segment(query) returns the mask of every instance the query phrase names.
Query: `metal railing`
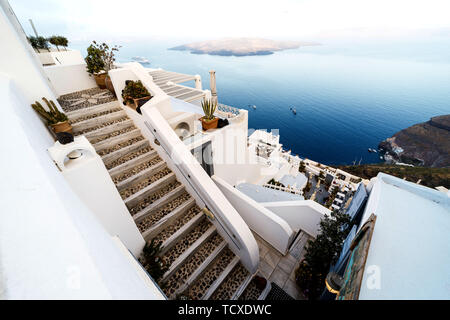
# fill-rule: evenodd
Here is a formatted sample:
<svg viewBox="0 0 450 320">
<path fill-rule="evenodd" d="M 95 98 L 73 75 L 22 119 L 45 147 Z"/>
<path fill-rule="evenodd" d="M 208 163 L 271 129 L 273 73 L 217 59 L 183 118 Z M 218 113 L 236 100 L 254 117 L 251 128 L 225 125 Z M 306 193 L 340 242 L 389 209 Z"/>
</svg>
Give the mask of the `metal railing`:
<svg viewBox="0 0 450 320">
<path fill-rule="evenodd" d="M 236 117 L 240 115 L 240 110 L 236 108 L 226 105 L 222 104 L 218 104 L 216 111 L 216 114 L 220 115 L 227 118 L 232 118 Z"/>
<path fill-rule="evenodd" d="M 302 191 L 294 187 L 286 187 L 278 185 L 275 185 L 267 183 L 262 186 L 264 187 L 281 191 L 286 192 L 292 193 L 293 194 L 302 195 L 303 193 Z"/>
</svg>

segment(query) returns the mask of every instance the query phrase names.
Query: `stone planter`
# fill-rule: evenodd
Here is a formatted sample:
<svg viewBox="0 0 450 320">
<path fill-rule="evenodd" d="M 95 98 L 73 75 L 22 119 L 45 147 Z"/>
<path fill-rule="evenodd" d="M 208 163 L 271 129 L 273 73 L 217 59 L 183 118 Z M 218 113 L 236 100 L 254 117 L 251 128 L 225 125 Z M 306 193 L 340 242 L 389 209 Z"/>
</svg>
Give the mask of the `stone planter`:
<svg viewBox="0 0 450 320">
<path fill-rule="evenodd" d="M 205 120 L 203 116 L 201 119 L 202 125 L 203 130 L 208 131 L 206 130 L 213 129 L 217 128 L 219 118 L 217 118 L 217 117 L 212 120 Z"/>
<path fill-rule="evenodd" d="M 104 89 L 106 88 L 106 83 L 105 83 L 107 75 L 107 73 L 102 73 L 98 74 L 94 74 L 94 78 L 99 88 Z"/>
<path fill-rule="evenodd" d="M 69 123 L 68 121 L 63 121 L 65 122 L 61 122 L 54 124 L 49 125 L 51 126 L 54 132 L 54 133 L 65 132 L 71 133 L 73 132 L 72 127 Z"/>
</svg>

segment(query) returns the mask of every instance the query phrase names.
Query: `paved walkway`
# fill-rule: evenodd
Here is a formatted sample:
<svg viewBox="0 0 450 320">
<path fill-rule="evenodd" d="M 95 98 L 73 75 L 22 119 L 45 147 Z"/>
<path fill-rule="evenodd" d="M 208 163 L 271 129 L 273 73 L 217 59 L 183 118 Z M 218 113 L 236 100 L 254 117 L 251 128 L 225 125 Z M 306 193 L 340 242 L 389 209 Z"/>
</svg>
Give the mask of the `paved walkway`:
<svg viewBox="0 0 450 320">
<path fill-rule="evenodd" d="M 312 239 L 312 237 L 303 232 L 298 236 L 293 247 L 292 253 L 289 253 L 284 256 L 263 239 L 253 232 L 254 235 L 259 247 L 260 255 L 260 263 L 259 270 L 270 282 L 274 282 L 287 293 L 295 299 L 300 300 L 304 300 L 305 298 L 295 283 L 295 270 L 297 269 L 299 262 L 303 257 L 304 253 L 304 247 L 306 244 L 307 240 Z"/>
</svg>

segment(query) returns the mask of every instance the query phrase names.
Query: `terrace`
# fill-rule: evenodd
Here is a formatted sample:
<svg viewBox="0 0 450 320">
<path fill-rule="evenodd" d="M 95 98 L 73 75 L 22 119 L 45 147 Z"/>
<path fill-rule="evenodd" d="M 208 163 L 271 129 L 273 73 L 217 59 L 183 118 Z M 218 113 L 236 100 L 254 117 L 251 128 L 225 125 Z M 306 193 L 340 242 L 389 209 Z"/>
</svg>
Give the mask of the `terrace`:
<svg viewBox="0 0 450 320">
<path fill-rule="evenodd" d="M 254 236 L 258 244 L 260 257 L 259 272 L 271 282 L 272 288 L 274 283 L 294 299 L 298 300 L 302 300 L 306 299 L 295 282 L 295 271 L 304 255 L 307 242 L 313 238 L 305 232 L 301 232 L 298 236 L 290 251 L 285 255 L 283 255 L 257 234 L 253 233 Z"/>
</svg>

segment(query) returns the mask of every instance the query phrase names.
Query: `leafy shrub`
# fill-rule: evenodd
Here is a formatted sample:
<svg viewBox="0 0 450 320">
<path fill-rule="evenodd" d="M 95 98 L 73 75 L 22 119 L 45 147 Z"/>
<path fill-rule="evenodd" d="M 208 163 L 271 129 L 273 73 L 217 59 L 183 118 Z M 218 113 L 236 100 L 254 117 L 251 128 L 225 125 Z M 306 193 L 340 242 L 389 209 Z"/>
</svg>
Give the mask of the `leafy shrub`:
<svg viewBox="0 0 450 320">
<path fill-rule="evenodd" d="M 132 99 L 137 99 L 152 96 L 140 80 L 137 81 L 127 80 L 125 82 L 125 87 L 122 91 L 123 104 L 125 105 L 129 103 L 129 104 L 133 104 L 134 100 Z"/>
<path fill-rule="evenodd" d="M 36 37 L 34 36 L 29 36 L 28 39 L 32 47 L 37 50 L 42 49 L 44 49 L 49 50 L 48 40 L 45 38 L 41 36 Z"/>
<path fill-rule="evenodd" d="M 145 248 L 144 246 L 141 262 L 146 270 L 152 277 L 156 282 L 160 279 L 168 269 L 163 262 L 159 256 L 161 249 L 162 242 L 155 243 L 154 238 L 150 243 L 146 243 Z"/>
<path fill-rule="evenodd" d="M 91 45 L 87 49 L 88 55 L 85 59 L 87 66 L 88 73 L 92 74 L 99 73 L 104 70 L 107 73 L 114 68 L 115 56 L 115 52 L 119 50 L 120 46 L 115 45 L 111 47 L 105 43 L 99 44 L 94 40 Z"/>
<path fill-rule="evenodd" d="M 59 46 L 67 47 L 68 43 L 68 39 L 62 36 L 58 36 L 54 35 L 50 37 L 49 36 L 48 40 L 52 45 L 56 46 L 56 47 L 59 52 Z"/>
<path fill-rule="evenodd" d="M 320 231 L 315 240 L 310 240 L 307 245 L 305 256 L 296 271 L 296 282 L 306 296 L 311 300 L 315 300 L 319 298 L 325 287 L 325 280 L 331 265 L 337 261 L 342 248 L 343 243 L 350 229 L 350 218 L 347 214 L 332 212 L 331 217 L 325 216 L 320 223 Z"/>
<path fill-rule="evenodd" d="M 87 71 L 90 75 L 99 73 L 104 70 L 105 66 L 105 65 L 102 58 L 102 53 L 100 49 L 95 46 L 91 44 L 87 49 L 88 54 L 86 58 L 85 57 Z"/>
</svg>

